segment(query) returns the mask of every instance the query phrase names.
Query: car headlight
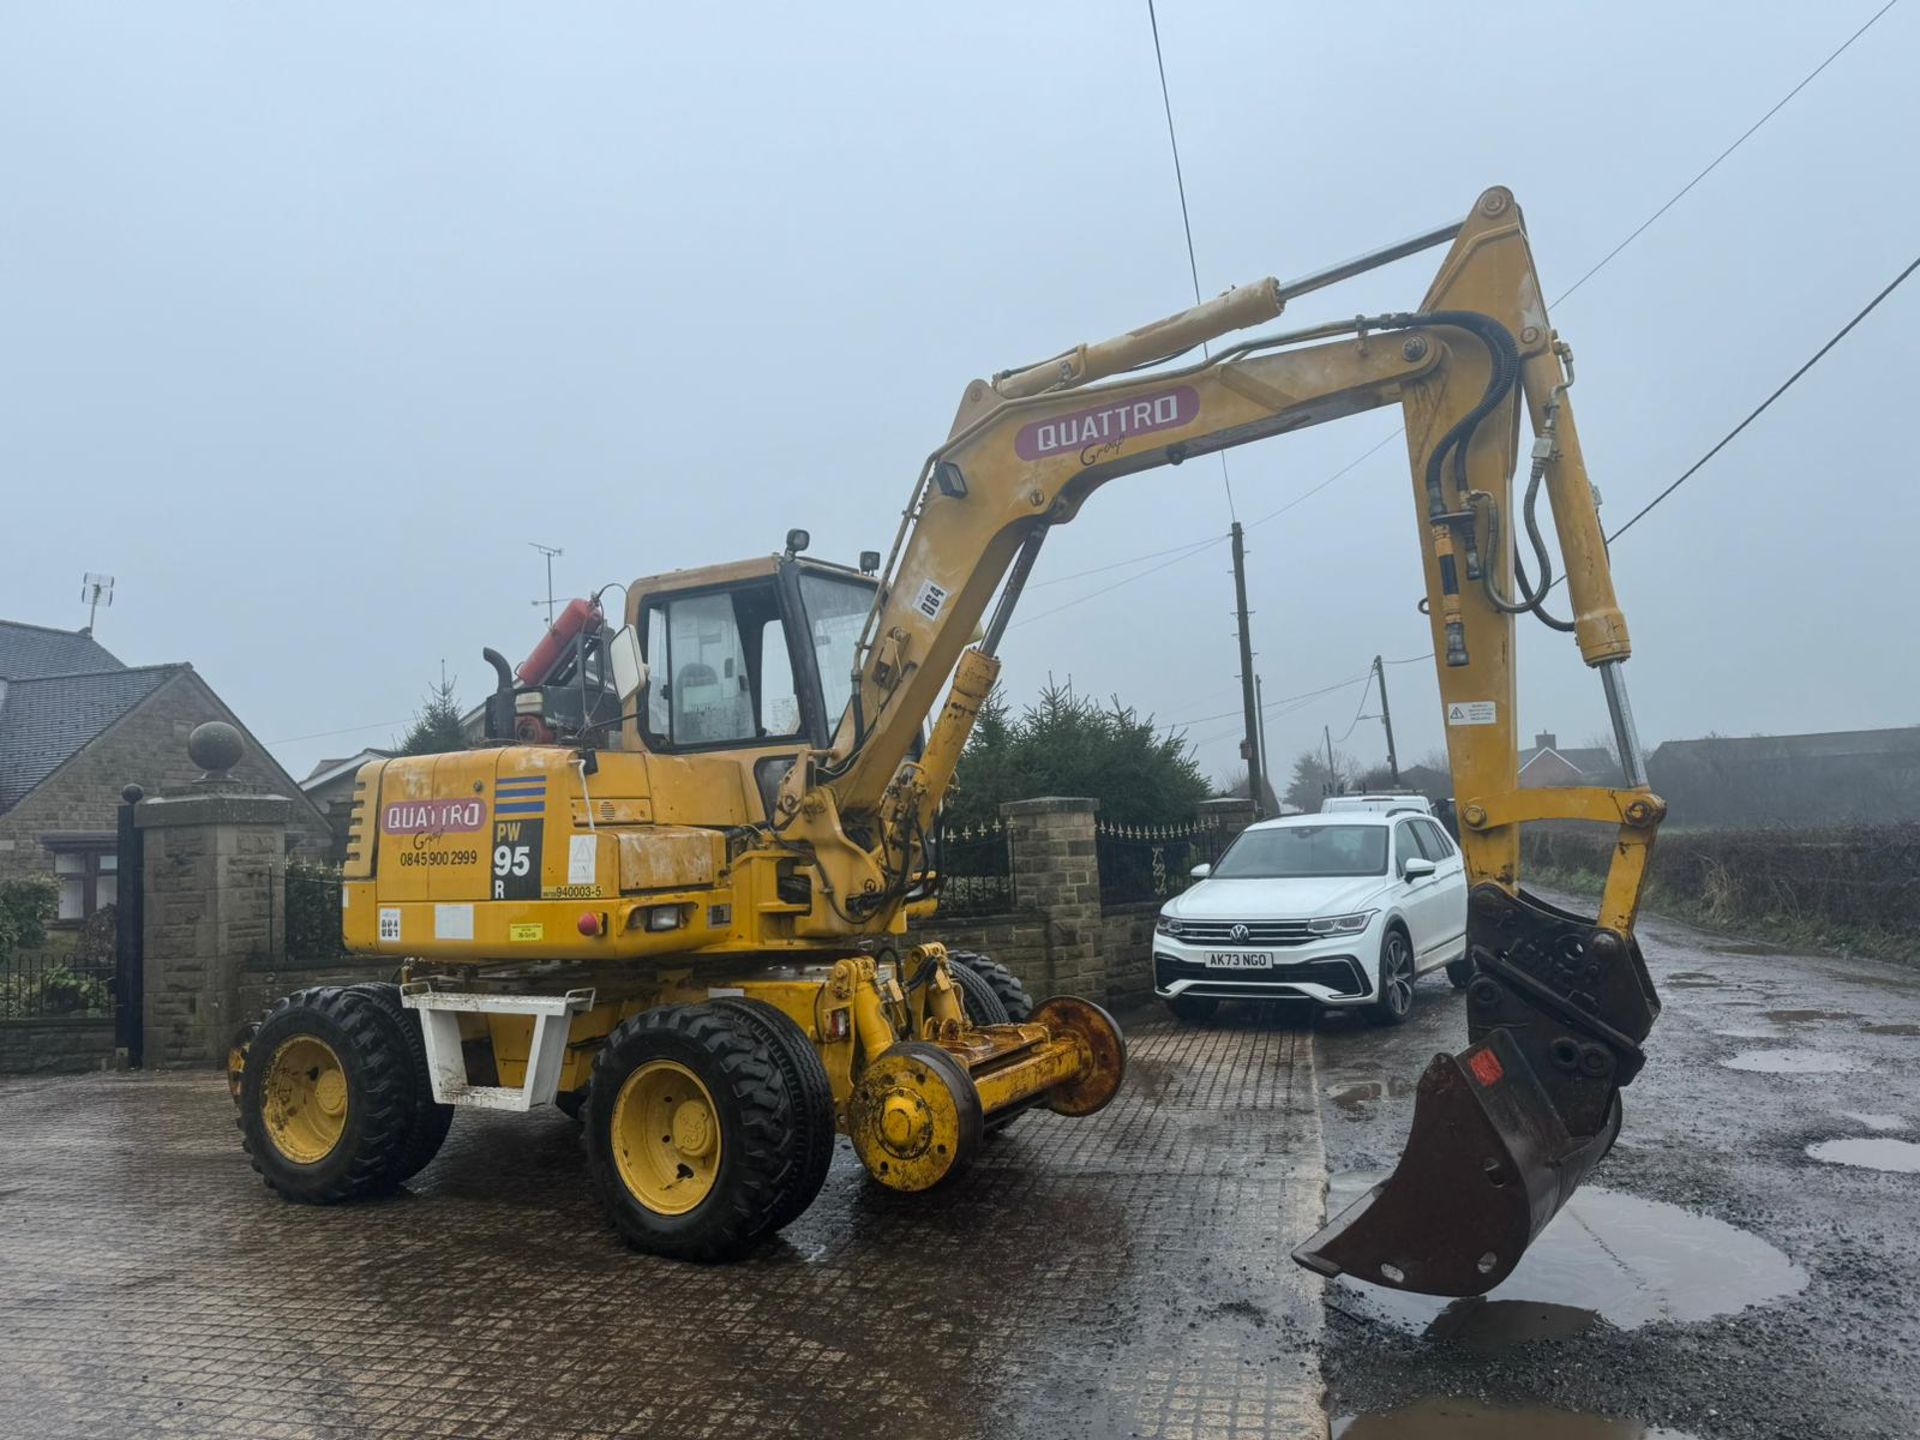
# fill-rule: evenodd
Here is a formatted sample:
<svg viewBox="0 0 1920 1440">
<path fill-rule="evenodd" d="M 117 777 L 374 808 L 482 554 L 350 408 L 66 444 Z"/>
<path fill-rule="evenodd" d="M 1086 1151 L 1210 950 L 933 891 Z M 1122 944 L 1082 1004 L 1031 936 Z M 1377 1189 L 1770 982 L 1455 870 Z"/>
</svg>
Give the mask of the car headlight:
<svg viewBox="0 0 1920 1440">
<path fill-rule="evenodd" d="M 1176 918 L 1172 918 L 1162 914 L 1156 918 L 1155 929 L 1157 933 L 1179 937 L 1184 932 L 1185 922 Z"/>
<path fill-rule="evenodd" d="M 1335 916 L 1314 918 L 1307 922 L 1308 932 L 1321 935 L 1352 934 L 1364 931 L 1377 911 L 1370 910 Z"/>
</svg>

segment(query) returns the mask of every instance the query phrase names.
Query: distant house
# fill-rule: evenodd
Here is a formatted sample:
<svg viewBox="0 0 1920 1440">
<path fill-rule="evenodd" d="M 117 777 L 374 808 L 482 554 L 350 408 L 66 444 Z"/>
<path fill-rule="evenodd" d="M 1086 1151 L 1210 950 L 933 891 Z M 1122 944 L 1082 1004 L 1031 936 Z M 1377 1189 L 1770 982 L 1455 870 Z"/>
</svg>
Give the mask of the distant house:
<svg viewBox="0 0 1920 1440">
<path fill-rule="evenodd" d="M 326 842 L 325 820 L 264 748 L 188 663 L 128 667 L 84 631 L 74 632 L 0 620 L 0 877 L 44 873 L 58 881 L 58 922 L 75 925 L 117 897 L 117 810 L 124 785 L 137 782 L 150 793 L 194 780 L 199 772 L 186 755 L 186 736 L 202 721 L 217 719 L 235 725 L 247 739 L 247 751 L 231 775 L 296 802 L 290 832 L 303 847 L 318 851 Z"/>
<path fill-rule="evenodd" d="M 1533 745 L 1519 751 L 1519 784 L 1524 788 L 1541 788 L 1579 786 L 1617 786 L 1624 783 L 1623 773 L 1610 751 L 1601 747 L 1561 747 L 1554 732 L 1538 732 Z"/>
<path fill-rule="evenodd" d="M 1669 823 L 1684 825 L 1836 824 L 1920 819 L 1920 726 L 1899 728 L 1737 738 L 1715 736 L 1662 743 L 1648 758 L 1649 781 L 1669 806 Z"/>
<path fill-rule="evenodd" d="M 391 749 L 367 748 L 350 757 L 321 760 L 300 784 L 300 789 L 320 813 L 327 818 L 332 834 L 328 857 L 338 862 L 343 859 L 351 816 L 351 804 L 354 782 L 361 767 L 370 761 L 394 757 L 397 752 Z"/>
</svg>

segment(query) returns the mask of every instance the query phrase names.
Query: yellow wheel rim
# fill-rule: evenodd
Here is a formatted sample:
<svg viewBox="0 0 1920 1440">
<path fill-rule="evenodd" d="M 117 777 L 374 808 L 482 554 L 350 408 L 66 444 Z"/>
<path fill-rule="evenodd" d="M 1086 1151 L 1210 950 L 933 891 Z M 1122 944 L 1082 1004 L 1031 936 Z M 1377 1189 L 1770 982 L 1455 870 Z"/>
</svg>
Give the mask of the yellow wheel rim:
<svg viewBox="0 0 1920 1440">
<path fill-rule="evenodd" d="M 322 1040 L 304 1034 L 282 1042 L 274 1053 L 261 1084 L 262 1116 L 269 1139 L 284 1156 L 298 1164 L 313 1164 L 325 1158 L 338 1143 L 345 1129 L 349 1106 L 348 1087 L 343 1067 L 335 1051 Z"/>
<path fill-rule="evenodd" d="M 611 1116 L 611 1141 L 618 1174 L 629 1193 L 651 1212 L 668 1215 L 686 1214 L 702 1203 L 714 1190 L 723 1149 L 718 1110 L 707 1088 L 690 1069 L 672 1060 L 653 1060 L 636 1068 L 620 1087 Z"/>
</svg>

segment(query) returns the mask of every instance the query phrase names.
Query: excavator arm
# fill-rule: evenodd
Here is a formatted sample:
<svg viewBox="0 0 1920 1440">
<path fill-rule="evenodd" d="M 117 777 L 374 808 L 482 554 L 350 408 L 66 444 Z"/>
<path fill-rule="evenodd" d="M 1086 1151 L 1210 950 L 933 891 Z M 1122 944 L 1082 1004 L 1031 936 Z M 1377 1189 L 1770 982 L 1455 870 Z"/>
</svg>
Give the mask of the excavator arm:
<svg viewBox="0 0 1920 1440">
<path fill-rule="evenodd" d="M 1420 1082 L 1410 1144 L 1394 1175 L 1294 1253 L 1315 1270 L 1428 1293 L 1466 1296 L 1495 1286 L 1611 1145 L 1620 1125 L 1619 1089 L 1636 1075 L 1657 1005 L 1632 929 L 1662 804 L 1648 789 L 1621 668 L 1631 652 L 1570 402 L 1571 354 L 1551 330 L 1518 204 L 1495 187 L 1459 222 L 1289 284 L 1264 279 L 1147 327 L 969 385 L 949 436 L 922 467 L 856 655 L 852 698 L 829 748 L 804 754 L 784 778 L 774 804 L 773 840 L 808 856 L 825 901 L 805 923 L 816 934 L 859 931 L 899 912 L 924 861 L 924 839 L 999 663 L 994 655 L 1045 536 L 1106 482 L 1378 407 L 1401 406 L 1469 891 L 1469 1048 L 1434 1060 Z M 1573 635 L 1586 663 L 1599 670 L 1625 773 L 1624 789 L 1520 790 L 1515 739 L 1515 618 L 1526 613 Z M 1441 243 L 1451 246 L 1420 308 L 1239 340 L 1197 363 L 1177 363 L 1202 343 L 1275 318 L 1297 296 Z M 1597 919 L 1569 915 L 1520 888 L 1519 826 L 1545 819 L 1600 821 L 1619 839 Z M 1568 616 L 1552 612 L 1556 578 L 1536 509 L 1544 492 L 1563 563 Z M 953 684 L 921 756 L 911 747 L 951 675 Z M 1522 410 L 1533 439 L 1520 445 Z"/>
</svg>

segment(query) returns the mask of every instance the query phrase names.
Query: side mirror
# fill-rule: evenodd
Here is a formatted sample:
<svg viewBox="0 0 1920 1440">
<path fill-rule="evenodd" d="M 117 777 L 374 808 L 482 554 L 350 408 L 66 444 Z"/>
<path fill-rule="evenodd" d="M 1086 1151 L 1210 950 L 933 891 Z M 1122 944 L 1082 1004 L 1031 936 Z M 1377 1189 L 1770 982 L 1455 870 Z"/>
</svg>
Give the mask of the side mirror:
<svg viewBox="0 0 1920 1440">
<path fill-rule="evenodd" d="M 1410 881 L 1434 875 L 1436 868 L 1436 863 L 1420 855 L 1405 859 L 1402 869 L 1403 878 Z"/>
<path fill-rule="evenodd" d="M 623 706 L 644 689 L 648 679 L 648 668 L 642 656 L 638 635 L 632 626 L 624 626 L 607 643 L 607 656 L 616 692 Z"/>
<path fill-rule="evenodd" d="M 1208 863 L 1202 863 L 1193 867 L 1190 871 L 1191 877 L 1195 879 L 1205 879 L 1211 874 L 1212 865 Z"/>
</svg>

